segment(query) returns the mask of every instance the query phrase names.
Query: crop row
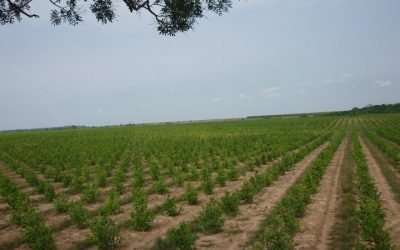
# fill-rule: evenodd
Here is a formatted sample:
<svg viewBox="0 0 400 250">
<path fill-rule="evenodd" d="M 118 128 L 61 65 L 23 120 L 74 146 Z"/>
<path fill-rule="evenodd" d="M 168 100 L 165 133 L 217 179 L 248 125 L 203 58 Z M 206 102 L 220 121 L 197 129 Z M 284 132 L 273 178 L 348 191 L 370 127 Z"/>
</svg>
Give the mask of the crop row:
<svg viewBox="0 0 400 250">
<path fill-rule="evenodd" d="M 377 145 L 380 150 L 381 150 L 390 157 L 393 162 L 398 166 L 400 166 L 400 153 L 398 149 L 389 144 L 383 139 L 374 132 L 366 129 L 364 131 L 368 138 L 376 145 Z"/>
<path fill-rule="evenodd" d="M 288 190 L 284 196 L 278 203 L 264 221 L 253 245 L 254 249 L 289 249 L 293 248 L 293 237 L 299 228 L 299 220 L 305 213 L 306 207 L 310 200 L 312 194 L 316 192 L 319 186 L 320 181 L 328 165 L 343 139 L 344 133 L 340 132 L 334 136 L 330 145 L 322 151 L 306 170 L 300 179 Z"/>
<path fill-rule="evenodd" d="M 90 225 L 91 231 L 90 241 L 94 244 L 107 247 L 118 242 L 117 227 L 109 217 L 121 212 L 121 204 L 134 201 L 129 226 L 136 230 L 145 230 L 154 217 L 153 213 L 162 211 L 172 216 L 179 213 L 178 202 L 184 200 L 194 204 L 199 191 L 212 195 L 215 184 L 224 186 L 226 181 L 236 179 L 247 171 L 256 171 L 255 167 L 263 164 L 316 138 L 330 130 L 336 122 L 333 118 L 306 119 L 301 123 L 292 120 L 246 121 L 241 123 L 181 125 L 177 126 L 141 127 L 130 127 L 69 131 L 56 131 L 3 135 L 0 143 L 1 161 L 20 175 L 40 193 L 53 203 L 55 209 L 59 214 L 67 213 L 70 221 L 82 229 Z M 226 213 L 234 213 L 234 209 L 230 209 L 237 199 L 241 202 L 250 202 L 256 193 L 273 182 L 277 177 L 289 169 L 288 166 L 303 158 L 311 148 L 307 146 L 296 154 L 284 154 L 282 165 L 274 167 L 268 173 L 257 173 L 237 192 L 225 195 L 222 199 L 217 201 Z M 147 197 L 153 193 L 168 194 L 170 185 L 186 188 L 182 197 L 166 196 L 163 204 L 159 208 L 150 210 L 147 206 Z M 127 181 L 131 183 L 132 196 L 122 201 L 121 197 L 125 192 Z M 99 209 L 89 211 L 84 204 L 92 204 L 102 202 Z M 64 192 L 59 192 L 59 188 L 52 184 L 52 180 L 65 184 Z M 69 196 L 74 193 L 80 193 L 81 201 L 72 201 Z M 110 232 L 114 237 L 104 241 L 101 232 Z M 126 175 L 129 169 L 133 171 L 133 178 L 129 181 Z M 104 197 L 100 189 L 108 190 Z M 326 136 L 316 142 L 322 143 Z M 191 184 L 199 181 L 201 186 Z M 62 226 L 54 230 L 63 230 Z M 47 178 L 42 178 L 37 172 Z"/>
<path fill-rule="evenodd" d="M 163 204 L 158 208 L 150 210 L 147 204 L 147 195 L 142 186 L 138 186 L 134 187 L 132 195 L 133 205 L 134 203 L 131 213 L 131 217 L 127 225 L 132 229 L 142 231 L 151 229 L 151 224 L 155 217 L 154 211 L 161 211 L 170 216 L 177 216 L 180 212 L 177 202 L 182 199 L 186 200 L 189 204 L 194 205 L 198 204 L 198 189 L 197 189 L 189 183 L 186 187 L 186 190 L 182 197 L 175 198 L 174 196 L 167 196 Z M 322 137 L 305 146 L 296 154 L 287 154 L 282 160 L 287 164 L 291 164 L 294 162 L 288 160 L 289 158 L 299 160 L 302 158 L 298 156 L 304 156 L 309 152 L 314 149 L 322 143 L 328 138 L 328 134 Z M 225 213 L 235 213 L 239 200 L 239 192 L 231 194 L 227 193 L 221 198 L 221 204 Z M 111 243 L 104 243 L 103 245 L 109 246 L 113 241 L 115 244 L 117 235 L 113 234 L 116 237 L 110 237 L 109 239 Z M 269 168 L 275 168 L 282 167 L 283 164 L 276 163 Z M 203 180 L 209 178 L 209 175 L 204 175 L 204 169 L 201 175 Z M 204 213 L 204 215 L 210 215 L 209 211 Z M 200 189 L 204 189 L 204 185 L 200 185 Z M 103 222 L 109 218 L 103 217 Z M 208 205 L 214 208 L 214 205 Z M 206 226 L 205 228 L 209 228 L 211 226 Z M 217 175 L 215 179 L 219 179 Z"/>
<path fill-rule="evenodd" d="M 48 181 L 39 179 L 35 173 L 35 172 L 30 169 L 26 167 L 17 160 L 14 159 L 5 153 L 0 151 L 0 160 L 6 164 L 18 174 L 24 178 L 29 184 L 30 186 L 34 187 L 37 191 L 39 193 L 44 195 L 48 201 L 52 201 L 55 197 L 55 193 L 54 188 Z"/>
<path fill-rule="evenodd" d="M 55 178 L 63 179 L 63 176 L 73 175 L 75 168 L 82 169 L 88 169 L 92 166 L 102 169 L 109 170 L 121 156 L 127 147 L 135 148 L 134 158 L 140 159 L 143 155 L 150 162 L 155 161 L 167 169 L 179 166 L 186 166 L 190 164 L 199 167 L 205 164 L 219 160 L 232 159 L 236 162 L 245 162 L 267 153 L 272 145 L 278 144 L 288 138 L 298 139 L 304 134 L 316 134 L 331 122 L 331 118 L 324 120 L 312 120 L 299 124 L 292 121 L 248 121 L 240 123 L 210 124 L 191 125 L 191 126 L 128 127 L 102 129 L 67 131 L 59 131 L 28 133 L 3 136 L 0 147 L 14 157 L 20 159 L 36 169 L 41 169 Z"/>
<path fill-rule="evenodd" d="M 356 164 L 356 181 L 358 189 L 358 201 L 359 209 L 357 213 L 361 232 L 361 239 L 360 243 L 364 248 L 383 249 L 391 249 L 391 246 L 389 236 L 383 229 L 385 216 L 380 203 L 379 196 L 380 196 L 369 173 L 367 162 L 364 155 L 357 135 L 353 132 L 352 136 L 353 150 L 353 157 Z"/>
<path fill-rule="evenodd" d="M 27 195 L 19 190 L 17 186 L 4 175 L 0 171 L 0 193 L 4 199 L 9 205 L 12 209 L 12 221 L 22 227 L 23 235 L 24 240 L 28 243 L 31 248 L 35 250 L 44 249 L 42 250 L 51 249 L 55 249 L 55 244 L 52 238 L 50 230 L 45 226 L 44 221 L 42 217 L 37 210 L 34 209 Z"/>
<path fill-rule="evenodd" d="M 183 222 L 177 227 L 169 230 L 166 237 L 163 239 L 159 238 L 152 249 L 186 249 L 194 247 L 197 232 L 215 233 L 220 231 L 224 223 L 223 214 L 235 216 L 241 203 L 251 203 L 254 196 L 264 188 L 269 186 L 280 176 L 290 169 L 296 163 L 302 159 L 328 139 L 329 135 L 325 135 L 312 143 L 307 145 L 294 153 L 289 153 L 283 156 L 282 159 L 273 164 L 265 170 L 265 172 L 255 174 L 250 180 L 243 183 L 240 189 L 232 193 L 226 192 L 219 200 L 211 198 L 209 202 L 203 205 L 203 209 L 192 223 Z"/>
</svg>

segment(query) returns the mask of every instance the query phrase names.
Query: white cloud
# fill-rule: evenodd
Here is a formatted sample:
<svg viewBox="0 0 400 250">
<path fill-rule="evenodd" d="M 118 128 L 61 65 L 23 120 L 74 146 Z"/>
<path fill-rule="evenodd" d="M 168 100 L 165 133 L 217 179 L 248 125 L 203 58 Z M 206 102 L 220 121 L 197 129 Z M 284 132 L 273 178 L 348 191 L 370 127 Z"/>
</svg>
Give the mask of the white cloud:
<svg viewBox="0 0 400 250">
<path fill-rule="evenodd" d="M 393 84 L 392 81 L 388 80 L 378 80 L 380 81 L 376 81 L 376 85 L 377 84 L 382 87 L 386 87 L 391 85 Z"/>
<path fill-rule="evenodd" d="M 299 89 L 298 92 L 299 94 L 303 94 L 307 91 L 304 89 Z"/>
<path fill-rule="evenodd" d="M 278 87 L 275 86 L 275 87 L 266 88 L 262 90 L 262 94 L 263 96 L 268 98 L 269 97 L 275 97 L 280 96 L 280 92 Z"/>
<path fill-rule="evenodd" d="M 324 81 L 324 82 L 328 84 L 333 84 L 342 83 L 349 82 L 347 81 L 352 79 L 349 79 L 353 76 L 348 73 L 342 73 L 338 78 L 334 79 L 328 79 Z"/>
<path fill-rule="evenodd" d="M 103 113 L 104 111 L 104 109 L 97 109 L 98 114 L 99 113 Z"/>
<path fill-rule="evenodd" d="M 296 85 L 303 86 L 309 86 L 314 85 L 314 83 L 308 82 L 300 82 Z"/>
<path fill-rule="evenodd" d="M 214 97 L 213 100 L 213 102 L 222 102 L 222 98 L 220 97 Z"/>
<path fill-rule="evenodd" d="M 246 94 L 242 93 L 239 95 L 239 99 L 246 99 L 247 95 L 246 97 Z"/>
</svg>

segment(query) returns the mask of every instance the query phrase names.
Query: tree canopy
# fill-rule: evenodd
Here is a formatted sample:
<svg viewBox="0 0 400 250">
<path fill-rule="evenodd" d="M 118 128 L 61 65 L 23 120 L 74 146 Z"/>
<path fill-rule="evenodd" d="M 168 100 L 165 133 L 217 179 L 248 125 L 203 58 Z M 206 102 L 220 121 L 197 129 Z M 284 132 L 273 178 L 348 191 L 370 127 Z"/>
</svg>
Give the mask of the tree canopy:
<svg viewBox="0 0 400 250">
<path fill-rule="evenodd" d="M 204 12 L 209 11 L 221 15 L 232 7 L 232 0 L 121 0 L 131 13 L 139 13 L 142 11 L 146 12 L 153 16 L 157 24 L 157 29 L 160 34 L 167 35 L 174 35 L 179 32 L 183 32 L 192 29 L 198 19 L 204 17 Z M 36 0 L 39 1 L 47 1 L 51 7 L 50 20 L 52 24 L 59 25 L 62 23 L 67 23 L 71 25 L 77 25 L 83 21 L 82 13 L 88 8 L 95 16 L 98 21 L 104 24 L 114 21 L 116 17 L 116 3 L 119 0 Z M 39 15 L 34 12 L 31 8 L 32 0 L 0 0 L 0 25 L 12 24 L 17 21 L 21 21 L 24 18 L 39 18 Z"/>
</svg>

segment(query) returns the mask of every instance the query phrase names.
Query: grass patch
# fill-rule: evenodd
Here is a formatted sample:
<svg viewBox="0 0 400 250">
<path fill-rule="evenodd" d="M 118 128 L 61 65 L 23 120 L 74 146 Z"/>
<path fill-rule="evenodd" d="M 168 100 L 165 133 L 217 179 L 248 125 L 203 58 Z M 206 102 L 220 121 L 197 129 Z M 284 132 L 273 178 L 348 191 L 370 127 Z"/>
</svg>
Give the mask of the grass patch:
<svg viewBox="0 0 400 250">
<path fill-rule="evenodd" d="M 355 249 L 358 240 L 359 230 L 359 226 L 356 212 L 357 208 L 357 195 L 355 185 L 355 180 L 354 163 L 351 152 L 351 146 L 350 142 L 347 146 L 345 156 L 341 166 L 340 175 L 340 184 L 341 190 L 340 194 L 341 198 L 341 203 L 339 209 L 339 213 L 335 224 L 331 233 L 331 236 L 333 240 L 330 246 L 331 249 Z"/>
</svg>

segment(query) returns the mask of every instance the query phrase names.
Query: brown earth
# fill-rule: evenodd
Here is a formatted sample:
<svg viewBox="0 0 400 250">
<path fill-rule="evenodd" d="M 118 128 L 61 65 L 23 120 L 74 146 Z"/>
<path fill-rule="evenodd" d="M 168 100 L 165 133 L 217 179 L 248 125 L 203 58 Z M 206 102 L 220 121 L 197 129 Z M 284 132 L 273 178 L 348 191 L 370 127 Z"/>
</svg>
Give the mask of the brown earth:
<svg viewBox="0 0 400 250">
<path fill-rule="evenodd" d="M 241 205 L 239 209 L 239 214 L 235 217 L 227 217 L 221 233 L 211 235 L 205 234 L 200 234 L 196 244 L 199 249 L 236 249 L 243 248 L 248 239 L 250 238 L 259 227 L 261 223 L 265 218 L 267 214 L 271 212 L 275 204 L 280 200 L 287 190 L 291 187 L 304 171 L 317 156 L 329 143 L 325 143 L 312 152 L 301 161 L 296 164 L 293 168 L 277 179 L 272 186 L 266 188 L 256 196 L 252 204 Z"/>
<path fill-rule="evenodd" d="M 10 214 L 8 213 L 0 216 L 0 227 L 1 225 L 0 234 L 0 246 L 13 240 L 15 240 L 21 236 L 22 235 L 20 227 L 14 224 L 10 221 Z"/>
<path fill-rule="evenodd" d="M 75 226 L 76 225 L 72 225 L 60 231 L 53 233 L 53 237 L 55 241 L 58 250 L 59 249 L 69 249 L 75 245 L 75 244 L 80 242 L 86 239 L 90 232 L 89 228 L 84 229 L 80 229 Z"/>
<path fill-rule="evenodd" d="M 340 190 L 339 183 L 340 170 L 348 141 L 346 138 L 335 154 L 322 179 L 317 193 L 312 196 L 311 201 L 307 207 L 305 215 L 300 222 L 300 229 L 294 238 L 294 245 L 295 249 L 327 249 L 329 245 L 329 239 L 330 231 L 334 225 L 340 202 L 339 201 L 339 195 Z"/>
<path fill-rule="evenodd" d="M 384 228 L 389 234 L 392 241 L 396 246 L 396 249 L 400 249 L 400 205 L 395 201 L 394 196 L 377 162 L 374 158 L 369 150 L 366 146 L 365 142 L 360 138 L 362 146 L 362 150 L 366 158 L 368 165 L 369 171 L 380 194 L 381 203 L 384 209 L 385 217 L 385 223 Z"/>
</svg>

